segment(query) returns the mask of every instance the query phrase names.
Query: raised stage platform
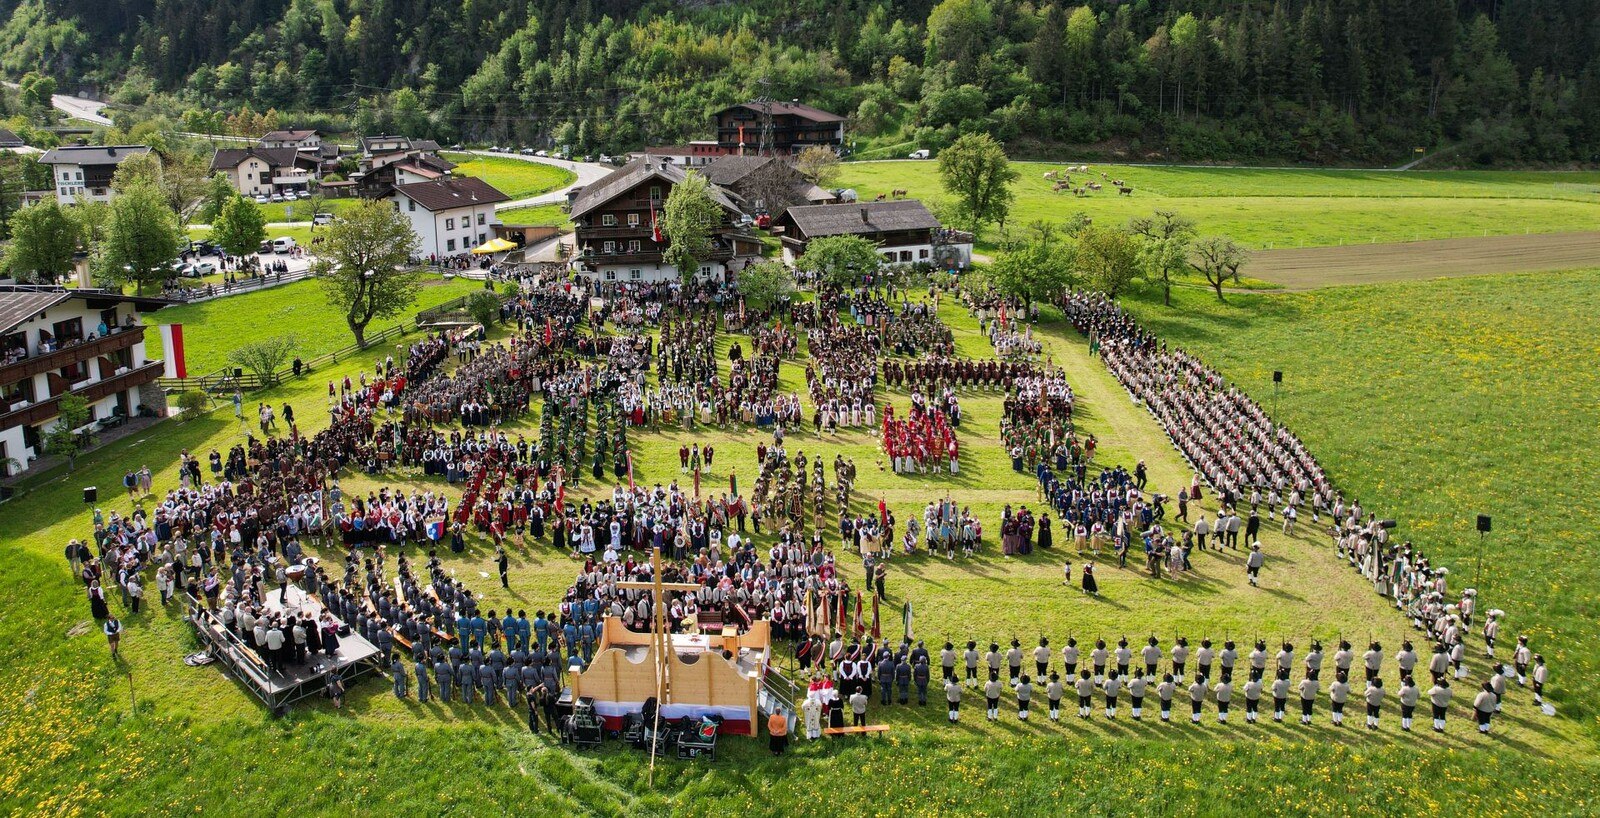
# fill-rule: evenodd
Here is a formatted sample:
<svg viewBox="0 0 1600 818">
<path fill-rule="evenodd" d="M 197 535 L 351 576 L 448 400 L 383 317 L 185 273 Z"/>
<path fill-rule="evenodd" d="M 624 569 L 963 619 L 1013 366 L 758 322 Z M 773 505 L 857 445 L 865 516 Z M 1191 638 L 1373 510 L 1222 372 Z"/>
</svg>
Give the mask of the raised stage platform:
<svg viewBox="0 0 1600 818">
<path fill-rule="evenodd" d="M 306 665 L 289 665 L 285 674 L 275 673 L 258 657 L 253 647 L 225 628 L 219 618 L 191 597 L 191 621 L 213 657 L 248 690 L 280 715 L 293 702 L 321 692 L 332 675 L 337 674 L 348 683 L 362 674 L 378 670 L 379 650 L 355 631 L 338 637 L 339 647 L 331 657 L 324 654 L 308 655 Z M 288 590 L 286 605 L 280 602 L 277 590 L 270 593 L 264 603 L 268 610 L 320 617 L 324 607 L 317 600 L 292 585 Z"/>
</svg>

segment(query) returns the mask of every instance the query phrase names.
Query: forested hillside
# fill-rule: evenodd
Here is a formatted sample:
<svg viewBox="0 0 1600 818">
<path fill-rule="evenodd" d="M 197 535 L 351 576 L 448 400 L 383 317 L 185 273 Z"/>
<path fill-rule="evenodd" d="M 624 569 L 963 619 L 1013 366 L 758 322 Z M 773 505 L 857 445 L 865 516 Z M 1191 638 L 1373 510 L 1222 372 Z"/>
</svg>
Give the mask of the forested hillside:
<svg viewBox="0 0 1600 818">
<path fill-rule="evenodd" d="M 705 136 L 708 109 L 759 94 L 803 100 L 850 115 L 858 147 L 911 142 L 934 148 L 965 131 L 986 130 L 1011 143 L 1013 154 L 1044 154 L 1068 145 L 1134 158 L 1393 162 L 1421 147 L 1459 146 L 1462 162 L 1593 162 L 1600 153 L 1600 0 L 1347 0 L 1069 2 L 822 0 L 633 3 L 622 0 L 0 0 L 0 64 L 12 78 L 43 67 L 69 87 L 85 80 L 130 102 L 155 103 L 197 127 L 221 127 L 212 111 L 276 110 L 288 121 L 402 129 L 446 139 L 532 142 L 546 137 L 581 151 L 615 150 Z"/>
</svg>

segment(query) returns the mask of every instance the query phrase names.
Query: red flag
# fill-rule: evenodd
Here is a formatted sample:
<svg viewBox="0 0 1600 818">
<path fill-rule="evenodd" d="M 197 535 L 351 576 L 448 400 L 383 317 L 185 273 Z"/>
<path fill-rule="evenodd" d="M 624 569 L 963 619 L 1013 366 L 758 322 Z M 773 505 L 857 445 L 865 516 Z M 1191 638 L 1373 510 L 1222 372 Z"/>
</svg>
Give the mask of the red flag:
<svg viewBox="0 0 1600 818">
<path fill-rule="evenodd" d="M 700 495 L 701 471 L 698 467 L 694 471 L 693 475 L 694 487 L 694 496 L 698 499 Z"/>
<path fill-rule="evenodd" d="M 627 461 L 627 474 L 629 483 L 630 493 L 635 490 L 635 486 L 633 470 L 633 460 L 630 452 L 626 455 Z"/>
<path fill-rule="evenodd" d="M 555 505 L 555 508 L 558 515 L 564 513 L 564 507 L 565 487 L 563 481 L 558 487 L 558 492 Z"/>
<path fill-rule="evenodd" d="M 871 635 L 875 638 L 881 638 L 879 607 L 879 598 L 875 593 L 873 599 L 871 627 Z"/>
<path fill-rule="evenodd" d="M 553 330 L 550 316 L 547 316 L 544 334 L 544 342 L 547 346 L 551 344 L 553 340 Z"/>
<path fill-rule="evenodd" d="M 658 244 L 663 242 L 663 236 L 659 224 L 656 211 L 652 208 L 651 214 L 652 240 Z"/>
<path fill-rule="evenodd" d="M 856 595 L 856 604 L 854 618 L 854 632 L 858 638 L 866 632 L 863 614 L 863 602 L 859 590 Z"/>
</svg>

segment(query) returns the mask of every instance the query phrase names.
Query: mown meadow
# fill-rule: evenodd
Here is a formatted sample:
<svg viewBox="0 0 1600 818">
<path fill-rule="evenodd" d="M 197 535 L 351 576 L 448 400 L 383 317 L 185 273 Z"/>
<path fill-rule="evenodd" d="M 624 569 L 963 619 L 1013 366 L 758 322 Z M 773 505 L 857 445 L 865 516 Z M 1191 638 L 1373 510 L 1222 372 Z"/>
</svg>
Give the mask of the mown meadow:
<svg viewBox="0 0 1600 818">
<path fill-rule="evenodd" d="M 1593 575 L 1556 557 L 1564 546 L 1581 558 L 1593 520 L 1538 496 L 1554 495 L 1536 474 L 1558 475 L 1565 494 L 1592 497 L 1593 423 L 1580 427 L 1583 410 L 1595 404 L 1593 323 L 1577 308 L 1600 282 L 1593 273 L 1524 281 L 1490 279 L 1233 300 L 1221 308 L 1205 292 L 1180 290 L 1176 309 L 1135 302 L 1154 327 L 1204 354 L 1259 396 L 1273 367 L 1290 373 L 1280 410 L 1339 478 L 1458 569 L 1469 552 L 1445 490 L 1457 490 L 1468 513 L 1495 502 L 1498 581 L 1483 583 L 1485 602 L 1508 609 L 1509 630 L 1531 630 L 1552 662 L 1557 719 L 1538 716 L 1524 692 L 1513 696 L 1490 738 L 1474 734 L 1459 696 L 1448 734 L 1401 734 L 1392 708 L 1380 733 L 1330 726 L 1323 701 L 1315 726 L 1216 724 L 1209 707 L 1202 726 L 1107 720 L 1018 723 L 1008 693 L 1001 721 L 988 725 L 970 694 L 959 727 L 947 726 L 940 706 L 871 708 L 893 730 L 883 739 L 800 742 L 774 760 L 760 741 L 725 739 L 717 762 L 661 760 L 648 786 L 643 754 L 614 743 L 598 753 L 576 753 L 527 731 L 519 711 L 395 700 L 381 677 L 354 686 L 343 711 L 309 701 L 276 720 L 219 670 L 180 664 L 196 644 L 177 607 L 129 616 L 122 661 L 111 662 L 99 633 L 70 634 L 90 617 L 60 552 L 67 539 L 88 533 L 80 486 L 118 487 L 123 470 L 149 463 L 159 491 L 176 484 L 176 453 L 224 449 L 244 438 L 227 409 L 188 423 L 168 422 L 84 457 L 75 475 L 45 474 L 0 510 L 0 665 L 0 755 L 0 813 L 63 815 L 352 810 L 470 815 L 816 814 L 1039 815 L 1061 811 L 1155 815 L 1592 814 L 1599 779 L 1583 642 L 1593 643 Z M 808 427 L 789 439 L 810 456 L 844 453 L 859 465 L 858 507 L 883 497 L 901 520 L 945 492 L 974 508 L 991 533 L 978 559 L 894 558 L 884 627 L 893 633 L 900 602 L 914 602 L 916 635 L 936 649 L 942 640 L 1084 639 L 1183 634 L 1241 639 L 1380 638 L 1391 651 L 1409 630 L 1309 525 L 1293 538 L 1265 528 L 1269 561 L 1261 589 L 1248 587 L 1239 555 L 1196 554 L 1194 574 L 1160 582 L 1103 562 L 1098 600 L 1060 584 L 1064 547 L 1015 559 L 1000 558 L 993 534 L 1001 507 L 1036 502 L 1030 479 L 1013 472 L 998 443 L 999 394 L 964 393 L 960 476 L 899 476 L 877 469 L 875 441 L 861 431 L 818 440 Z M 1102 464 L 1148 463 L 1154 489 L 1174 495 L 1190 473 L 1147 414 L 1129 400 L 1068 326 L 1054 320 L 1035 330 L 1078 392 L 1077 425 L 1100 439 Z M 550 608 L 573 578 L 575 563 L 545 543 L 512 553 L 511 591 L 493 583 L 492 548 L 476 537 L 465 554 L 444 559 L 492 607 Z M 680 440 L 715 443 L 719 456 L 706 488 L 718 491 L 735 468 L 746 491 L 754 471 L 755 430 L 655 429 L 632 434 L 640 482 L 682 481 L 675 455 Z M 250 398 L 292 404 L 306 431 L 322 426 L 325 380 L 372 365 L 385 348 Z M 960 354 L 990 355 L 970 315 L 947 299 L 940 314 L 955 330 Z M 440 486 L 409 474 L 377 479 L 347 475 L 345 489 Z M 1499 474 L 1489 461 L 1502 455 L 1528 469 L 1475 485 L 1460 470 Z M 309 334 L 342 334 L 342 324 L 306 312 L 297 325 Z M 1492 386 L 1523 369 L 1528 384 L 1506 388 L 1511 414 L 1500 411 Z M 1538 319 L 1508 327 L 1494 318 L 1524 299 Z M 1519 528 L 1510 496 L 1521 492 L 1539 529 Z M 803 389 L 803 358 L 783 365 L 782 388 Z M 1568 615 L 1539 582 L 1574 590 Z M 1536 421 L 1528 415 L 1559 409 L 1547 391 L 1572 399 L 1564 413 Z M 129 500 L 103 489 L 102 504 L 128 512 Z M 1472 339 L 1491 330 L 1500 341 L 1476 353 Z M 905 409 L 905 392 L 882 392 L 879 402 Z M 841 554 L 845 574 L 859 581 L 860 562 Z M 1443 326 L 1397 328 L 1406 319 Z M 510 429 L 537 435 L 531 419 Z M 610 491 L 585 481 L 582 494 Z"/>
<path fill-rule="evenodd" d="M 1227 235 L 1256 249 L 1377 243 L 1455 237 L 1600 229 L 1600 172 L 1435 171 L 1394 172 L 1350 170 L 1165 167 L 1091 164 L 1090 174 L 1072 174 L 1074 186 L 1093 180 L 1104 189 L 1078 197 L 1067 191 L 1054 192 L 1046 173 L 1063 171 L 1067 165 L 1017 162 L 1019 178 L 1012 187 L 1016 197 L 1007 224 L 1009 230 L 1020 231 L 1036 220 L 1060 222 L 1079 212 L 1106 226 L 1118 226 L 1157 209 L 1174 210 L 1195 220 L 1202 233 Z M 911 197 L 934 201 L 945 199 L 935 161 L 846 162 L 839 185 L 856 189 L 864 200 L 904 188 Z M 1121 180 L 1135 190 L 1131 195 L 1120 195 L 1109 180 Z M 992 227 L 985 239 L 992 243 L 997 233 Z"/>
</svg>

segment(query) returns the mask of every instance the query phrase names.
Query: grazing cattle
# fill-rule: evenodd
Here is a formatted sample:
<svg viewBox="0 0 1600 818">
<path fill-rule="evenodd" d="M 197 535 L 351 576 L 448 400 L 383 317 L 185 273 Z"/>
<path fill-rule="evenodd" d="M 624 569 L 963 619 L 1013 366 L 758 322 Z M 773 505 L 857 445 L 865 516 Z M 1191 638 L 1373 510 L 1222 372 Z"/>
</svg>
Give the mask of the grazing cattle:
<svg viewBox="0 0 1600 818">
<path fill-rule="evenodd" d="M 1125 186 L 1120 189 L 1120 194 L 1125 195 L 1132 195 L 1134 188 Z"/>
<path fill-rule="evenodd" d="M 1092 182 L 1088 184 L 1089 189 L 1093 191 L 1098 191 L 1102 189 L 1102 184 Z"/>
<path fill-rule="evenodd" d="M 1078 187 L 1074 189 L 1075 195 L 1080 196 L 1085 195 L 1085 189 L 1082 187 Z"/>
<path fill-rule="evenodd" d="M 885 201 L 887 197 L 886 194 L 878 194 L 875 198 L 875 202 L 881 202 Z"/>
<path fill-rule="evenodd" d="M 896 189 L 892 191 L 891 196 L 896 199 L 903 199 L 907 197 L 908 193 L 907 189 Z"/>
<path fill-rule="evenodd" d="M 1057 176 L 1057 171 L 1048 171 L 1043 174 L 1043 178 L 1047 180 L 1054 180 Z"/>
<path fill-rule="evenodd" d="M 1058 181 L 1052 185 L 1052 192 L 1059 192 L 1070 187 L 1069 183 L 1062 181 Z"/>
<path fill-rule="evenodd" d="M 1124 184 L 1122 180 L 1116 179 L 1117 180 L 1112 180 L 1112 184 L 1117 187 L 1122 187 Z"/>
</svg>

